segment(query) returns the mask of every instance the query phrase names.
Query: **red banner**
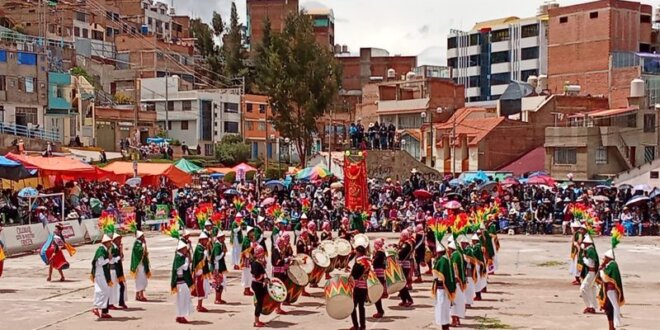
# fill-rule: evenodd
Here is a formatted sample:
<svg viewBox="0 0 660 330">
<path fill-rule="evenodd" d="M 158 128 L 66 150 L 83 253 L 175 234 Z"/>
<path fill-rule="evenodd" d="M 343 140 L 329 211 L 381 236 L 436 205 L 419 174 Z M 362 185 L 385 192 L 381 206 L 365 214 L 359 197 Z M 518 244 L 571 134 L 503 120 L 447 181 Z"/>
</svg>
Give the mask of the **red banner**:
<svg viewBox="0 0 660 330">
<path fill-rule="evenodd" d="M 358 161 L 353 161 L 350 156 L 345 156 L 344 161 L 344 178 L 345 196 L 346 208 L 350 211 L 354 211 L 359 209 L 364 210 L 368 210 L 368 198 L 367 175 L 366 159 L 360 156 Z"/>
</svg>

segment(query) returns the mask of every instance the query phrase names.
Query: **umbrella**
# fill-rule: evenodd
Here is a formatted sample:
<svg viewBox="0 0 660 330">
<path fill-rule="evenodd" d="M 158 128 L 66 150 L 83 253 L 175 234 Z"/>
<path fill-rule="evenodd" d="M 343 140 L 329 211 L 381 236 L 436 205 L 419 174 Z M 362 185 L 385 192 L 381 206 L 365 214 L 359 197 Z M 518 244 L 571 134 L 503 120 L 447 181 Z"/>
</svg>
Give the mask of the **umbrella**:
<svg viewBox="0 0 660 330">
<path fill-rule="evenodd" d="M 334 189 L 339 189 L 343 188 L 343 183 L 339 182 L 335 182 L 331 184 L 330 187 Z"/>
<path fill-rule="evenodd" d="M 458 193 L 453 192 L 451 193 L 446 194 L 446 197 L 451 198 L 449 197 L 453 197 L 457 199 L 462 199 L 462 195 L 461 195 Z"/>
<path fill-rule="evenodd" d="M 39 193 L 35 188 L 29 187 L 25 187 L 19 191 L 18 196 L 21 197 L 25 198 L 26 197 L 35 197 L 39 195 Z"/>
<path fill-rule="evenodd" d="M 134 177 L 132 178 L 131 178 L 126 181 L 126 185 L 132 186 L 133 187 L 140 186 L 141 184 L 141 177 Z"/>
<path fill-rule="evenodd" d="M 547 176 L 539 175 L 538 176 L 534 176 L 530 178 L 528 178 L 527 183 L 528 184 L 536 185 L 540 185 L 555 186 L 556 185 L 554 181 L 551 177 Z"/>
<path fill-rule="evenodd" d="M 602 195 L 592 196 L 592 200 L 599 202 L 607 202 L 609 201 L 609 197 Z"/>
<path fill-rule="evenodd" d="M 640 203 L 646 202 L 650 200 L 648 197 L 639 195 L 641 196 L 635 196 L 628 201 L 628 202 L 624 205 L 629 206 Z"/>
<path fill-rule="evenodd" d="M 177 168 L 187 173 L 197 173 L 203 169 L 203 168 L 184 158 L 183 158 L 173 164 L 177 167 Z"/>
<path fill-rule="evenodd" d="M 633 190 L 636 191 L 640 191 L 649 192 L 653 189 L 647 184 L 641 184 L 634 186 Z"/>
<path fill-rule="evenodd" d="M 454 187 L 456 187 L 460 185 L 461 183 L 462 182 L 458 179 L 453 179 L 448 182 L 449 186 Z"/>
<path fill-rule="evenodd" d="M 518 180 L 513 177 L 510 176 L 501 181 L 501 184 L 506 185 L 519 185 L 520 183 Z"/>
<path fill-rule="evenodd" d="M 461 205 L 459 202 L 455 201 L 451 200 L 453 201 L 449 201 L 444 204 L 444 207 L 448 209 L 458 209 L 462 206 Z"/>
<path fill-rule="evenodd" d="M 218 173 L 214 173 L 209 176 L 214 179 L 219 179 L 224 177 L 225 175 L 226 174 Z"/>
<path fill-rule="evenodd" d="M 228 189 L 223 192 L 224 195 L 237 195 L 240 193 L 235 189 Z"/>
<path fill-rule="evenodd" d="M 16 181 L 26 178 L 33 176 L 21 163 L 11 160 L 3 156 L 0 156 L 0 178 L 9 180 Z"/>
<path fill-rule="evenodd" d="M 280 180 L 272 180 L 265 182 L 264 186 L 269 187 L 272 189 L 278 188 L 279 189 L 284 189 L 284 183 Z"/>
<path fill-rule="evenodd" d="M 633 188 L 633 186 L 629 184 L 621 184 L 620 186 L 619 184 L 617 188 L 620 190 L 628 190 Z"/>
<path fill-rule="evenodd" d="M 326 168 L 318 164 L 317 166 L 306 168 L 296 174 L 296 179 L 303 180 L 312 181 L 327 177 L 333 174 Z"/>
<path fill-rule="evenodd" d="M 461 174 L 460 178 L 463 182 L 467 183 L 471 183 L 478 180 L 482 182 L 486 182 L 490 181 L 486 173 L 482 171 L 478 171 L 474 173 L 467 173 Z"/>
<path fill-rule="evenodd" d="M 270 205 L 274 203 L 275 201 L 276 200 L 272 197 L 268 197 L 262 201 L 260 205 L 261 207 L 265 207 Z"/>
<path fill-rule="evenodd" d="M 597 185 L 596 188 L 601 189 L 610 189 L 611 187 L 607 185 Z"/>
<path fill-rule="evenodd" d="M 653 199 L 659 196 L 660 196 L 660 189 L 657 189 L 657 188 L 653 190 L 649 196 L 650 199 Z"/>
<path fill-rule="evenodd" d="M 487 182 L 482 184 L 478 187 L 478 191 L 492 191 L 492 190 L 497 184 L 496 182 L 490 181 L 492 182 Z"/>
<path fill-rule="evenodd" d="M 422 189 L 421 189 L 414 191 L 413 194 L 416 198 L 423 199 L 427 199 L 432 197 L 432 195 L 429 191 Z"/>
</svg>

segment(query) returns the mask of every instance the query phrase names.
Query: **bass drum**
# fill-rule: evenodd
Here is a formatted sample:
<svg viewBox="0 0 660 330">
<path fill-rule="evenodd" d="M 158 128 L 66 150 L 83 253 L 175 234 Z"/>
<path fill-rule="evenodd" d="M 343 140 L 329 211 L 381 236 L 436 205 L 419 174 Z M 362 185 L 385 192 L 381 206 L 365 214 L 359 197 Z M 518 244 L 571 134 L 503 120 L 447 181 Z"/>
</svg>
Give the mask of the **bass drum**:
<svg viewBox="0 0 660 330">
<path fill-rule="evenodd" d="M 296 264 L 300 266 L 305 272 L 305 273 L 309 275 L 313 271 L 314 267 L 314 265 L 313 261 L 309 255 L 301 253 L 298 253 L 294 258 L 294 264 Z"/>
<path fill-rule="evenodd" d="M 279 307 L 281 303 L 285 301 L 287 296 L 287 290 L 284 283 L 280 280 L 274 277 L 268 285 L 267 290 L 268 294 L 264 298 L 262 313 L 264 315 L 269 315 Z M 256 296 L 254 296 L 254 302 L 256 306 Z"/>
<path fill-rule="evenodd" d="M 286 302 L 291 304 L 296 302 L 302 294 L 304 287 L 309 283 L 309 278 L 306 272 L 298 265 L 293 264 L 289 266 L 287 270 L 287 277 L 284 282 L 287 290 L 287 295 Z"/>
<path fill-rule="evenodd" d="M 379 280 L 375 272 L 371 270 L 367 278 L 368 298 L 367 303 L 370 304 L 377 302 L 382 296 L 384 292 L 384 288 L 382 284 Z"/>
<path fill-rule="evenodd" d="M 398 292 L 406 286 L 406 278 L 403 271 L 402 267 L 398 263 L 395 257 L 391 255 L 387 257 L 387 259 L 385 275 L 387 291 L 390 295 Z"/>
<path fill-rule="evenodd" d="M 354 308 L 353 297 L 354 280 L 351 277 L 343 275 L 335 275 L 327 281 L 324 290 L 326 305 L 326 311 L 331 318 L 338 320 L 344 319 L 350 316 Z"/>
<path fill-rule="evenodd" d="M 326 240 L 321 242 L 319 247 L 327 254 L 330 259 L 330 263 L 329 270 L 331 270 L 335 268 L 338 256 L 336 247 L 334 243 L 335 242 L 330 240 Z"/>
<path fill-rule="evenodd" d="M 318 284 L 324 276 L 326 270 L 330 265 L 330 259 L 326 253 L 322 249 L 318 248 L 313 250 L 311 254 L 312 259 L 314 263 L 314 268 L 309 276 L 309 282 L 312 284 Z"/>
<path fill-rule="evenodd" d="M 335 268 L 339 269 L 343 269 L 347 267 L 350 259 L 350 255 L 352 251 L 352 247 L 349 241 L 341 238 L 338 238 L 334 241 L 338 256 L 338 259 Z"/>
</svg>

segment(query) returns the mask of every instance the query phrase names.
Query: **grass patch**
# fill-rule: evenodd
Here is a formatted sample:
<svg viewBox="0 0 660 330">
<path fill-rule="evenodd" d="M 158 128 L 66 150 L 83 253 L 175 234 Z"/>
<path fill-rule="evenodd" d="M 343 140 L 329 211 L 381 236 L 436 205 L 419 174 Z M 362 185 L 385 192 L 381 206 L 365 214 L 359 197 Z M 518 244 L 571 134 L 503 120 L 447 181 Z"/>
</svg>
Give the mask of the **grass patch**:
<svg viewBox="0 0 660 330">
<path fill-rule="evenodd" d="M 510 325 L 502 323 L 499 319 L 478 316 L 475 318 L 478 323 L 479 327 L 478 329 L 513 329 Z"/>
<path fill-rule="evenodd" d="M 537 266 L 540 267 L 554 267 L 563 265 L 564 263 L 559 261 L 551 260 L 553 261 L 548 261 L 541 263 L 537 263 Z"/>
</svg>

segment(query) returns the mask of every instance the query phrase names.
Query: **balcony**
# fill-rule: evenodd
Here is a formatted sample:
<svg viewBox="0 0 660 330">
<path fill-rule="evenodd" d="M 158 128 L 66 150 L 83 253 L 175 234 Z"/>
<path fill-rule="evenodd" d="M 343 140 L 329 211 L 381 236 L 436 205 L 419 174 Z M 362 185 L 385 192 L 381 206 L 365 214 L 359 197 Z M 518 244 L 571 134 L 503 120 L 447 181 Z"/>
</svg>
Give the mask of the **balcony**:
<svg viewBox="0 0 660 330">
<path fill-rule="evenodd" d="M 593 137 L 597 138 L 600 134 L 599 127 L 548 127 L 545 131 L 545 147 L 588 147 L 589 137 Z"/>
<path fill-rule="evenodd" d="M 95 111 L 96 113 L 96 121 L 135 121 L 135 111 L 134 106 L 124 107 L 119 106 L 114 108 L 96 107 Z M 138 120 L 142 122 L 150 122 L 152 123 L 156 121 L 156 111 L 138 111 Z"/>
<path fill-rule="evenodd" d="M 377 113 L 381 114 L 387 114 L 410 113 L 414 113 L 424 111 L 428 108 L 430 100 L 429 98 L 422 98 L 418 99 L 401 100 L 383 101 L 379 101 Z"/>
</svg>

